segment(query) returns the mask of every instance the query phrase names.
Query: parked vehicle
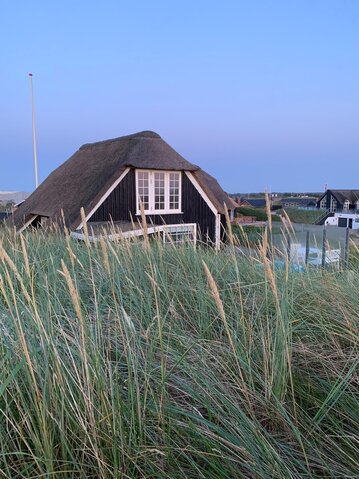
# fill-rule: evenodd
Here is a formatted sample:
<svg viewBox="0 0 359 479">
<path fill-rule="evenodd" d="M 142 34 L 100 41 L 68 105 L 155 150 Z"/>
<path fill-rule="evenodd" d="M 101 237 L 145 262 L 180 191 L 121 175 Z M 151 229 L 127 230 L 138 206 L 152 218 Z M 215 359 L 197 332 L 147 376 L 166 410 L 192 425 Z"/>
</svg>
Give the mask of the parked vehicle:
<svg viewBox="0 0 359 479">
<path fill-rule="evenodd" d="M 359 229 L 359 214 L 349 213 L 334 213 L 334 216 L 328 217 L 325 221 L 325 225 L 328 226 L 344 227 L 345 228 L 349 227 L 351 229 Z"/>
</svg>

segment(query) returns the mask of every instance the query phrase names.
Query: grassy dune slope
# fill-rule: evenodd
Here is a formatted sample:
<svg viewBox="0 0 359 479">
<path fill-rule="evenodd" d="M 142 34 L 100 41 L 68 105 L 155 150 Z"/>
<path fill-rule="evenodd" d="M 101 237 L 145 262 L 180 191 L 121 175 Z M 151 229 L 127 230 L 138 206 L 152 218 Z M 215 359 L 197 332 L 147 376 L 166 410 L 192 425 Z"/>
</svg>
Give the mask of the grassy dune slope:
<svg viewBox="0 0 359 479">
<path fill-rule="evenodd" d="M 314 210 L 310 210 L 295 208 L 285 208 L 285 211 L 292 222 L 299 223 L 314 224 L 319 218 L 323 216 L 324 211 L 320 209 Z"/>
<path fill-rule="evenodd" d="M 0 252 L 0 477 L 103 478 L 357 478 L 359 450 L 358 436 L 359 416 L 358 374 L 359 268 L 353 264 L 353 274 L 312 271 L 299 274 L 273 271 L 270 263 L 241 258 L 227 250 L 217 254 L 207 249 L 143 243 L 99 243 L 88 245 L 77 243 L 56 233 L 40 233 L 17 237 L 9 233 L 2 233 Z"/>
</svg>

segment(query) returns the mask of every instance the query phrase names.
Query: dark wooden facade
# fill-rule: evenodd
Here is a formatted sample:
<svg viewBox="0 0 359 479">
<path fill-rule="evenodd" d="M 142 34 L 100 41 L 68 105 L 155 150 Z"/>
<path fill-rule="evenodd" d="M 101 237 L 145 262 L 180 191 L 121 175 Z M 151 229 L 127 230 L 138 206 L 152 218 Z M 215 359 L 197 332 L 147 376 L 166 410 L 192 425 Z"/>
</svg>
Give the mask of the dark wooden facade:
<svg viewBox="0 0 359 479">
<path fill-rule="evenodd" d="M 196 223 L 198 230 L 198 239 L 207 242 L 209 241 L 215 243 L 216 227 L 216 216 L 207 204 L 184 172 L 182 172 L 182 213 L 176 214 L 152 215 L 145 215 L 149 223 L 158 224 L 167 224 Z M 136 193 L 135 170 L 131 169 L 128 173 L 97 210 L 90 219 L 89 222 L 110 221 L 135 221 L 139 218 L 136 214 Z"/>
<path fill-rule="evenodd" d="M 333 211 L 340 211 L 344 210 L 346 200 L 348 201 L 348 205 L 346 211 L 355 211 L 359 209 L 358 207 L 359 203 L 358 199 L 352 197 L 352 195 L 347 195 L 339 190 L 339 195 L 337 190 L 333 190 L 328 189 L 319 199 L 317 202 L 317 208 L 327 209 Z M 334 209 L 332 206 L 332 200 L 336 201 L 336 206 Z"/>
<path fill-rule="evenodd" d="M 336 209 L 340 210 L 343 209 L 343 205 L 335 196 L 331 191 L 332 190 L 327 190 L 324 195 L 322 195 L 317 202 L 317 208 L 327 209 L 331 209 L 331 203 L 333 198 L 336 202 L 337 200 L 337 205 Z"/>
</svg>

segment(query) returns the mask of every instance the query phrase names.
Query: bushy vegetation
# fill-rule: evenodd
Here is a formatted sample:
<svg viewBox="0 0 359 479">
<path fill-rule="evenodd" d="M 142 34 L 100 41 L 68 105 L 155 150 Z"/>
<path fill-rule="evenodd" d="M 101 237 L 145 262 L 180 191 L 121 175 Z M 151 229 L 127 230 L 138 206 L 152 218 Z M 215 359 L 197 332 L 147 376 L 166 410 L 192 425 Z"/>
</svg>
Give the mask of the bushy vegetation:
<svg viewBox="0 0 359 479">
<path fill-rule="evenodd" d="M 265 228 L 264 226 L 235 225 L 232 225 L 232 231 L 238 245 L 250 247 L 258 247 L 262 241 Z"/>
<path fill-rule="evenodd" d="M 249 216 L 256 217 L 258 221 L 267 221 L 267 214 L 265 209 L 264 208 L 244 207 L 241 206 L 236 208 L 235 213 L 236 216 Z"/>
<path fill-rule="evenodd" d="M 357 238 L 353 238 L 353 240 L 350 246 L 349 251 L 349 265 L 355 269 L 356 267 L 359 263 L 359 239 Z"/>
<path fill-rule="evenodd" d="M 280 214 L 272 213 L 271 216 L 271 221 L 274 222 L 279 222 L 281 223 L 282 221 L 281 216 Z"/>
<path fill-rule="evenodd" d="M 14 202 L 12 201 L 0 201 L 0 212 L 10 212 L 14 206 Z"/>
<path fill-rule="evenodd" d="M 290 219 L 294 223 L 300 223 L 313 224 L 324 214 L 323 210 L 318 209 L 314 210 L 310 210 L 295 208 L 285 208 L 285 211 Z"/>
<path fill-rule="evenodd" d="M 359 298 L 359 268 L 353 262 L 350 283 L 346 272 L 309 271 L 302 274 L 273 270 L 265 241 L 261 251 L 262 261 L 238 256 L 231 247 L 217 253 L 208 248 L 176 247 L 160 243 L 120 242 L 78 243 L 59 233 L 29 233 L 21 237 L 4 231 L 0 251 L 0 429 L 0 469 L 2 477 L 15 478 L 229 478 L 357 478 L 359 453 L 358 336 Z"/>
</svg>

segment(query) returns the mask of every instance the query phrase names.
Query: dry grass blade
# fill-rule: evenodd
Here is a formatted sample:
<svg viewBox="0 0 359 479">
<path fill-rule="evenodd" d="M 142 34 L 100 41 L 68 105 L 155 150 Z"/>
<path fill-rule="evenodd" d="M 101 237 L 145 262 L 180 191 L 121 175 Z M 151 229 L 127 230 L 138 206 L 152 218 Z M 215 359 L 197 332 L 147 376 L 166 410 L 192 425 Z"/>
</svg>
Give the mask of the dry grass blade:
<svg viewBox="0 0 359 479">
<path fill-rule="evenodd" d="M 84 209 L 82 206 L 80 212 L 81 217 L 82 225 L 84 233 L 85 241 L 85 243 L 88 249 L 90 246 L 90 244 L 89 235 L 87 221 Z"/>
<path fill-rule="evenodd" d="M 268 191 L 265 192 L 266 207 L 266 211 L 268 222 L 269 230 L 271 234 L 272 232 L 272 225 L 271 206 L 271 200 Z"/>
<path fill-rule="evenodd" d="M 30 268 L 27 251 L 25 242 L 24 238 L 22 234 L 20 234 L 20 238 L 23 255 L 24 262 L 25 268 L 26 273 L 29 280 L 30 279 L 31 281 L 31 275 Z"/>
<path fill-rule="evenodd" d="M 224 202 L 224 207 L 225 217 L 226 221 L 227 231 L 229 242 L 231 246 L 234 246 L 234 239 L 231 222 L 230 219 L 228 212 L 228 210 L 225 203 Z"/>
<path fill-rule="evenodd" d="M 223 323 L 230 346 L 234 357 L 241 382 L 242 389 L 247 399 L 248 405 L 251 405 L 250 397 L 247 385 L 244 378 L 243 373 L 238 357 L 238 352 L 234 342 L 233 337 L 226 316 L 221 298 L 218 289 L 217 285 L 206 263 L 203 260 L 203 265 L 212 296 L 214 300 L 218 310 Z"/>
</svg>

